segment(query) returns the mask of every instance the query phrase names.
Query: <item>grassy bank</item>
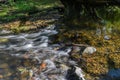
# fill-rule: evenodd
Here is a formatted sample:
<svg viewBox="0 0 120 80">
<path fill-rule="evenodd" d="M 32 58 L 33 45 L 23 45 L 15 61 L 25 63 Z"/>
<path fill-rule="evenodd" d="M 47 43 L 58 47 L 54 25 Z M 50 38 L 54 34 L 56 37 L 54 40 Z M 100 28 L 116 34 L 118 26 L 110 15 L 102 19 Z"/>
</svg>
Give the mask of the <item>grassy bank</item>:
<svg viewBox="0 0 120 80">
<path fill-rule="evenodd" d="M 16 2 L 13 2 L 13 0 L 7 0 L 9 1 L 5 4 L 0 4 L 0 27 L 1 29 L 5 28 L 3 29 L 8 29 L 14 32 L 14 33 L 25 32 L 31 30 L 37 29 L 38 27 L 42 27 L 46 26 L 50 23 L 52 23 L 54 18 L 55 18 L 54 15 L 57 15 L 57 11 L 56 10 L 52 10 L 54 6 L 55 7 L 59 6 L 60 3 L 59 0 L 35 0 L 37 1 L 31 0 L 16 0 Z"/>
<path fill-rule="evenodd" d="M 11 0 L 9 0 L 7 4 L 1 4 L 0 8 L 1 6 L 0 14 L 1 20 L 8 21 L 10 21 L 17 18 L 23 17 L 30 14 L 34 13 L 38 11 L 42 11 L 42 10 L 51 8 L 57 6 L 58 6 L 59 2 L 58 0 L 51 0 L 53 1 L 49 0 L 35 0 L 37 1 L 31 0 L 16 0 L 16 2 L 14 2 Z"/>
</svg>

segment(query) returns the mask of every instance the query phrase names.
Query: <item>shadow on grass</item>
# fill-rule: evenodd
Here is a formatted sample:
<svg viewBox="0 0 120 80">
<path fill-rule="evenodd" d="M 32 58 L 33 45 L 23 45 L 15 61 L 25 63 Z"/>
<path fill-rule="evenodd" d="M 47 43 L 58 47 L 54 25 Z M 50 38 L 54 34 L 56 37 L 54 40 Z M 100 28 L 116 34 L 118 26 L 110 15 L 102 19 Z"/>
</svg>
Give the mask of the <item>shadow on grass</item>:
<svg viewBox="0 0 120 80">
<path fill-rule="evenodd" d="M 47 14 L 49 10 L 50 11 L 54 9 L 52 8 L 57 6 L 55 5 L 58 4 L 58 0 L 51 0 L 53 1 L 49 0 L 35 0 L 37 1 L 31 0 L 26 0 L 28 1 L 21 0 L 19 0 L 15 2 L 9 2 L 9 4 L 2 4 L 0 7 L 1 11 L 0 9 L 0 24 L 2 23 L 6 23 L 15 21 L 20 20 L 22 22 L 29 20 L 31 18 L 43 16 Z"/>
</svg>

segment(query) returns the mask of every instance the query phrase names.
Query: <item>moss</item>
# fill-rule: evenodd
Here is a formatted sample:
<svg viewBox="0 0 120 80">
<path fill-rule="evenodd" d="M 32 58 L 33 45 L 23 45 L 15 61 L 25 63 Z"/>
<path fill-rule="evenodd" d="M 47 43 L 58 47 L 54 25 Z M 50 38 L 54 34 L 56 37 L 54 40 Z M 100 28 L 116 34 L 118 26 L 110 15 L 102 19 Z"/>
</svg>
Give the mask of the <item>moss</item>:
<svg viewBox="0 0 120 80">
<path fill-rule="evenodd" d="M 108 6 L 104 7 L 100 6 L 102 7 L 96 8 L 97 15 L 102 19 L 105 20 L 105 25 L 106 23 L 107 27 L 115 27 L 120 30 L 120 8 L 117 6 Z M 80 14 L 82 15 L 78 17 L 72 17 L 77 15 L 76 14 L 75 12 L 74 15 L 69 17 L 68 15 L 68 19 L 64 21 L 68 26 L 74 25 L 75 26 L 85 26 L 83 27 L 87 26 L 91 27 L 96 26 L 97 28 L 96 24 L 103 22 L 99 19 L 98 18 L 94 19 L 92 18 L 95 16 L 91 15 L 93 16 L 88 15 L 90 14 L 85 12 L 84 14 Z M 84 8 L 83 11 L 85 11 Z"/>
<path fill-rule="evenodd" d="M 120 68 L 120 60 L 119 62 L 120 58 L 120 54 L 114 53 L 107 54 L 99 53 L 95 53 L 90 55 L 88 54 L 83 54 L 82 57 L 79 57 L 79 55 L 77 56 L 78 55 L 74 56 L 71 57 L 74 57 L 76 59 L 80 58 L 79 59 L 84 61 L 80 61 L 80 65 L 79 63 L 80 67 L 82 67 L 84 71 L 88 74 L 93 75 L 97 75 L 95 76 L 105 74 L 107 73 L 109 69 L 113 68 L 117 69 Z"/>
<path fill-rule="evenodd" d="M 7 38 L 0 38 L 0 43 L 4 43 L 9 41 L 8 40 Z"/>
<path fill-rule="evenodd" d="M 103 48 L 105 48 L 107 51 L 107 48 L 109 52 L 115 52 L 115 50 L 118 50 L 120 43 L 119 45 L 120 39 L 119 38 L 120 36 L 116 34 L 112 33 L 114 34 L 108 34 L 110 35 L 110 39 L 109 40 L 105 40 L 103 34 L 101 36 L 97 36 L 95 32 L 95 30 L 88 30 L 90 29 L 83 30 L 82 28 L 82 30 L 78 28 L 78 29 L 73 30 L 69 29 L 62 31 L 56 35 L 55 36 L 56 40 L 55 38 L 55 42 L 66 42 L 64 43 L 72 41 L 71 42 L 73 43 L 86 44 L 97 47 L 99 51 L 100 50 Z"/>
<path fill-rule="evenodd" d="M 88 55 L 87 54 L 83 56 L 83 60 L 84 59 L 86 63 L 84 63 L 82 64 L 86 66 L 83 67 L 86 72 L 92 74 L 97 75 L 106 74 L 108 71 L 108 65 L 106 56 L 103 57 L 102 55 L 99 55 L 95 53 L 96 54 Z"/>
<path fill-rule="evenodd" d="M 66 43 L 69 42 L 79 44 L 87 44 L 91 46 L 94 46 L 97 50 L 97 52 L 93 54 L 83 54 L 82 56 L 78 55 L 73 55 L 72 58 L 77 61 L 78 61 L 80 67 L 82 67 L 84 71 L 88 74 L 96 76 L 94 75 L 97 75 L 106 74 L 110 68 L 120 68 L 120 60 L 119 62 L 120 57 L 119 52 L 120 54 L 120 39 L 119 39 L 120 37 L 118 33 L 117 32 L 113 32 L 113 34 L 109 34 L 111 33 L 107 34 L 110 35 L 110 39 L 109 40 L 105 40 L 103 34 L 100 35 L 102 36 L 99 36 L 95 35 L 95 31 L 93 28 L 93 30 L 88 28 L 84 28 L 82 29 L 78 27 L 77 28 L 71 27 L 73 28 L 66 27 L 62 27 L 62 28 L 58 34 L 56 35 L 55 36 L 55 42 L 54 40 L 55 44 L 57 42 L 62 42 Z"/>
<path fill-rule="evenodd" d="M 18 19 L 18 17 L 19 15 L 19 18 L 23 16 L 20 16 L 21 13 L 25 14 L 28 13 L 32 13 L 40 10 L 40 11 L 45 9 L 49 9 L 54 7 L 60 5 L 60 4 L 59 0 L 51 0 L 53 1 L 47 0 L 39 0 L 41 1 L 37 0 L 36 1 L 30 0 L 26 0 L 28 1 L 22 0 L 18 0 L 14 2 L 13 0 L 9 0 L 9 3 L 6 5 L 3 4 L 1 7 L 2 11 L 1 9 L 0 14 L 1 20 L 7 21 L 7 20 L 11 21 L 12 20 Z"/>
<path fill-rule="evenodd" d="M 113 54 L 109 54 L 109 59 L 111 62 L 111 64 L 109 65 L 113 66 L 110 68 L 120 68 L 120 54 L 118 53 L 119 54 L 115 53 L 111 53 Z"/>
</svg>

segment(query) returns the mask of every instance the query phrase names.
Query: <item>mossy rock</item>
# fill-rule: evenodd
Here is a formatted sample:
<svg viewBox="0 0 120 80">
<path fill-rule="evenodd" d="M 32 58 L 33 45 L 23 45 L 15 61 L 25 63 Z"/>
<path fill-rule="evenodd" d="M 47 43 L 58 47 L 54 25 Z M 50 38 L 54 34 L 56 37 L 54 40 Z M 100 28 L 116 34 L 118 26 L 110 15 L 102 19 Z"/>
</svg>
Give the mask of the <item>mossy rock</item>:
<svg viewBox="0 0 120 80">
<path fill-rule="evenodd" d="M 7 38 L 0 38 L 0 43 L 4 43 L 9 41 L 8 40 Z"/>
</svg>

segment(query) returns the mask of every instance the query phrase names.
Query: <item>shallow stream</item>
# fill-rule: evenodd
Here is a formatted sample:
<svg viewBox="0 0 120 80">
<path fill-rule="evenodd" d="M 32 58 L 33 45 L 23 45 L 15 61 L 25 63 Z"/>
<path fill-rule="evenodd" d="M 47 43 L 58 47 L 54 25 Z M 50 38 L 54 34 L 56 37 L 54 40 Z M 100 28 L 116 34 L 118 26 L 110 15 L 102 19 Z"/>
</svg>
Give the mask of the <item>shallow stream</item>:
<svg viewBox="0 0 120 80">
<path fill-rule="evenodd" d="M 83 72 L 81 68 L 76 66 L 79 65 L 74 61 L 68 58 L 70 57 L 69 52 L 71 52 L 71 50 L 72 46 L 62 46 L 65 44 L 59 44 L 61 43 L 55 44 L 51 44 L 52 40 L 50 38 L 51 36 L 56 34 L 58 33 L 55 29 L 55 25 L 49 25 L 49 26 L 43 29 L 39 29 L 39 31 L 32 33 L 22 33 L 15 35 L 13 34 L 9 34 L 9 31 L 4 30 L 0 31 L 0 39 L 4 39 L 2 40 L 4 41 L 0 42 L 0 80 L 86 80 Z M 108 77 L 102 80 L 113 80 L 115 76 L 116 77 L 119 78 L 120 74 L 119 73 L 120 70 L 119 69 L 117 70 L 110 70 L 108 73 Z"/>
<path fill-rule="evenodd" d="M 0 44 L 0 80 L 84 80 L 83 74 L 81 68 L 77 67 L 75 62 L 71 60 L 69 60 L 69 55 L 67 54 L 71 51 L 71 47 L 64 47 L 64 49 L 60 49 L 60 47 L 63 45 L 59 44 L 50 44 L 52 41 L 49 39 L 51 35 L 57 34 L 58 33 L 55 29 L 55 25 L 51 25 L 43 29 L 41 29 L 37 32 L 31 33 L 22 33 L 17 35 L 13 35 L 13 34 L 8 35 L 9 32 L 4 30 L 5 31 L 1 31 L 1 35 L 0 38 L 3 39 L 7 40 L 1 43 Z M 76 75 L 74 68 L 79 70 L 78 71 Z M 25 76 L 25 73 L 27 73 L 29 74 Z M 24 63 L 27 61 L 28 59 L 28 63 Z M 73 65 L 72 66 L 72 67 L 69 66 Z M 71 76 L 73 77 L 70 77 Z"/>
</svg>

